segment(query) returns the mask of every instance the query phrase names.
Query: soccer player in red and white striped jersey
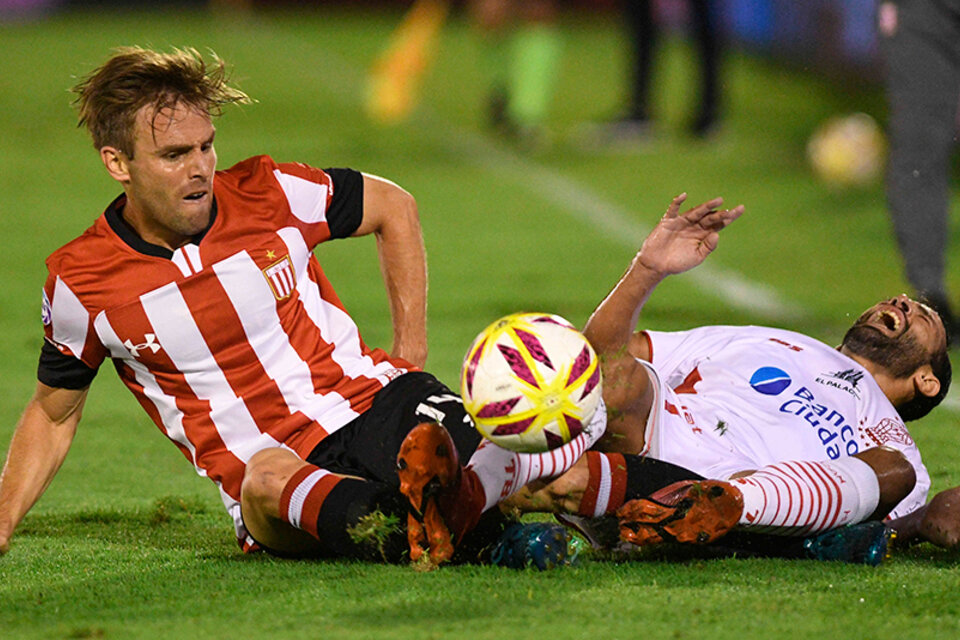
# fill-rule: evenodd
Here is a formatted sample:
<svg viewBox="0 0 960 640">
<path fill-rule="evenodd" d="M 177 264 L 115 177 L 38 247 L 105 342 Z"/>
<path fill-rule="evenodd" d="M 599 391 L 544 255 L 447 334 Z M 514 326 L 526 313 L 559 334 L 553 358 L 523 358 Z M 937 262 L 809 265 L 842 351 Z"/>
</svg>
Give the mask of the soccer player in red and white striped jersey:
<svg viewBox="0 0 960 640">
<path fill-rule="evenodd" d="M 423 421 L 444 423 L 461 458 L 467 461 L 481 439 L 465 417 L 460 400 L 432 376 L 419 370 L 426 360 L 426 266 L 416 204 L 407 192 L 387 180 L 345 169 L 320 169 L 258 156 L 218 172 L 212 118 L 226 104 L 247 101 L 245 94 L 227 85 L 222 61 L 209 66 L 193 49 L 166 54 L 129 47 L 121 50 L 76 87 L 81 123 L 87 126 L 107 172 L 124 190 L 86 232 L 51 255 L 43 295 L 44 340 L 36 390 L 15 432 L 0 485 L 0 552 L 6 551 L 14 528 L 52 480 L 74 436 L 90 384 L 104 360 L 110 358 L 123 381 L 159 429 L 202 475 L 215 482 L 244 549 L 263 547 L 278 553 L 401 557 L 407 540 L 395 535 L 386 548 L 353 540 L 346 531 L 372 512 L 406 516 L 409 506 L 399 492 L 397 453 L 408 432 Z M 312 252 L 319 242 L 375 234 L 393 322 L 394 342 L 391 353 L 367 347 Z"/>
</svg>

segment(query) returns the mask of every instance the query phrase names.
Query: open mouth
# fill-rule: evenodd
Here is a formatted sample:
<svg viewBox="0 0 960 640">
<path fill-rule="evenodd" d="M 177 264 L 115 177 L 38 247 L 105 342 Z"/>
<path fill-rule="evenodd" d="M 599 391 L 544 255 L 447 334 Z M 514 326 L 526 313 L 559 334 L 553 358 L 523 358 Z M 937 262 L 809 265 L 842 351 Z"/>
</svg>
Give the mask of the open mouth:
<svg viewBox="0 0 960 640">
<path fill-rule="evenodd" d="M 908 328 L 908 319 L 906 313 L 901 309 L 897 307 L 889 305 L 884 305 L 866 319 L 866 324 L 874 327 L 878 330 L 892 337 L 898 336 Z"/>
<path fill-rule="evenodd" d="M 184 199 L 189 200 L 199 200 L 203 198 L 207 193 L 206 191 L 199 191 L 197 192 L 191 193 L 185 196 Z"/>
<path fill-rule="evenodd" d="M 881 310 L 876 319 L 888 329 L 895 332 L 901 327 L 901 319 L 899 315 L 889 310 Z"/>
</svg>

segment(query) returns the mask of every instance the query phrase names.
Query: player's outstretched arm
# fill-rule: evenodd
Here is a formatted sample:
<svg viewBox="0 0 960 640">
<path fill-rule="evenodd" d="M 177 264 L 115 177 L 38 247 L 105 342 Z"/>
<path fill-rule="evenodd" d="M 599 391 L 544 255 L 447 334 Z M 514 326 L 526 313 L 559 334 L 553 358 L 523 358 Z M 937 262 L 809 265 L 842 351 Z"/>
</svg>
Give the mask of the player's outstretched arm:
<svg viewBox="0 0 960 640">
<path fill-rule="evenodd" d="M 0 555 L 7 552 L 14 529 L 47 488 L 63 462 L 75 434 L 87 393 L 87 389 L 77 390 L 53 388 L 39 382 L 36 393 L 27 406 L 14 433 L 0 480 Z"/>
<path fill-rule="evenodd" d="M 717 245 L 718 232 L 742 214 L 743 206 L 728 210 L 717 210 L 722 203 L 720 197 L 709 201 L 680 214 L 680 208 L 686 198 L 686 193 L 674 198 L 661 220 L 648 236 L 620 281 L 596 309 L 585 326 L 584 333 L 600 356 L 604 381 L 603 396 L 608 408 L 608 436 L 599 446 L 606 450 L 638 454 L 642 450 L 644 426 L 651 407 L 653 392 L 646 369 L 636 359 L 629 345 L 641 310 L 655 287 L 667 276 L 688 270 L 701 263 Z"/>
<path fill-rule="evenodd" d="M 363 220 L 354 235 L 359 236 L 373 233 L 376 237 L 380 262 L 391 310 L 394 339 L 391 355 L 402 358 L 419 367 L 423 367 L 427 357 L 426 317 L 427 279 L 426 258 L 416 202 L 409 193 L 390 181 L 374 176 L 364 174 Z"/>
<path fill-rule="evenodd" d="M 622 278 L 596 309 L 587 323 L 584 333 L 598 352 L 615 353 L 625 348 L 636 326 L 640 312 L 655 287 L 667 276 L 684 272 L 702 263 L 717 246 L 720 231 L 740 216 L 744 210 L 743 205 L 727 210 L 718 209 L 723 203 L 722 198 L 715 198 L 690 209 L 681 215 L 680 208 L 688 196 L 684 193 L 674 198 L 663 217 L 647 237 Z"/>
</svg>

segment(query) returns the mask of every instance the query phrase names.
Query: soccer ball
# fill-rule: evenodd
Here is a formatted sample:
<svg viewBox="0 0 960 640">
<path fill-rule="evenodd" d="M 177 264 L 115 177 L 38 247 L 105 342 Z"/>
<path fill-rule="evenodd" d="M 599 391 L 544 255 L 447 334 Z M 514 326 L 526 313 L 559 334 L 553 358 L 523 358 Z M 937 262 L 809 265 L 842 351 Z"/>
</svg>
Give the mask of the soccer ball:
<svg viewBox="0 0 960 640">
<path fill-rule="evenodd" d="M 872 117 L 864 113 L 857 113 L 852 115 L 830 119 L 825 124 L 818 128 L 809 141 L 807 147 L 808 160 L 817 176 L 832 186 L 842 187 L 867 185 L 875 181 L 882 171 L 886 146 L 884 136 L 879 126 Z"/>
<path fill-rule="evenodd" d="M 518 452 L 543 452 L 560 446 L 580 434 L 595 412 L 601 398 L 601 374 L 597 356 L 585 337 L 562 317 L 544 313 L 520 313 L 507 316 L 490 325 L 476 337 L 465 357 L 461 374 L 461 392 L 465 407 L 481 434 L 502 447 Z"/>
</svg>

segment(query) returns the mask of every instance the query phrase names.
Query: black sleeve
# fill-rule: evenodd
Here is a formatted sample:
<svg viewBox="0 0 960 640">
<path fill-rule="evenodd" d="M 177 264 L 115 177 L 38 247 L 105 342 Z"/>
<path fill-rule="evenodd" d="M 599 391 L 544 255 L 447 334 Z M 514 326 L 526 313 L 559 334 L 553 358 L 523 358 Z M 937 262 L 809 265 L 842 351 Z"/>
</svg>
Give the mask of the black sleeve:
<svg viewBox="0 0 960 640">
<path fill-rule="evenodd" d="M 51 387 L 71 389 L 83 389 L 90 385 L 97 373 L 97 369 L 92 369 L 77 358 L 63 354 L 48 341 L 44 340 L 40 356 L 38 368 L 38 377 L 39 381 Z"/>
<path fill-rule="evenodd" d="M 363 218 L 363 178 L 361 173 L 351 169 L 329 168 L 324 170 L 331 178 L 333 182 L 333 197 L 326 215 L 332 238 L 343 238 L 348 237 L 356 231 Z"/>
</svg>

